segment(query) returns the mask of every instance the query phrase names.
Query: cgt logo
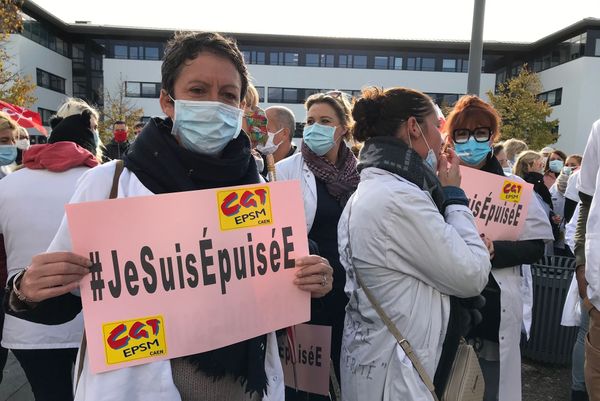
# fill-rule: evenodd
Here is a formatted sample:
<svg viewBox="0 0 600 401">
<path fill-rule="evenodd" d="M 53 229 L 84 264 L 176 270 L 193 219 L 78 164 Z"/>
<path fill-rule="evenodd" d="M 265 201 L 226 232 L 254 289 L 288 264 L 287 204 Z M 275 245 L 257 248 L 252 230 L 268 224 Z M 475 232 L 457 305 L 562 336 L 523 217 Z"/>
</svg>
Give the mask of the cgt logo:
<svg viewBox="0 0 600 401">
<path fill-rule="evenodd" d="M 523 185 L 519 183 L 506 180 L 505 179 L 500 196 L 500 199 L 511 202 L 519 203 L 523 188 Z"/>
<path fill-rule="evenodd" d="M 152 317 L 109 323 L 103 325 L 103 334 L 106 358 L 107 364 L 115 364 L 140 359 L 167 355 L 164 325 L 164 320 L 162 316 L 152 316 Z"/>
<path fill-rule="evenodd" d="M 219 214 L 220 226 L 222 230 L 227 230 L 272 224 L 272 217 L 270 195 L 270 190 L 268 186 L 263 187 L 221 191 L 217 192 L 217 199 L 219 210 Z"/>
</svg>

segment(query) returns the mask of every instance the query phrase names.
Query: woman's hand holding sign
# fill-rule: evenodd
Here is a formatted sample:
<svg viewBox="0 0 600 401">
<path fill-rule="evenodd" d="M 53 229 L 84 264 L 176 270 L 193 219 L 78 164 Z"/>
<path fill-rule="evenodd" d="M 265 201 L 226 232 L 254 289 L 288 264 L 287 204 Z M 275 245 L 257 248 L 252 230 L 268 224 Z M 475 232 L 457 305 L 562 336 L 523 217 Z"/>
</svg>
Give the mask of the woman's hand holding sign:
<svg viewBox="0 0 600 401">
<path fill-rule="evenodd" d="M 315 255 L 308 256 L 296 259 L 296 265 L 299 270 L 296 274 L 296 278 L 294 282 L 301 290 L 311 292 L 311 296 L 314 298 L 319 298 L 324 296 L 332 290 L 333 274 L 333 270 L 326 258 Z"/>
<path fill-rule="evenodd" d="M 38 302 L 65 294 L 77 288 L 82 277 L 89 273 L 92 264 L 90 260 L 82 256 L 69 252 L 56 252 L 52 253 L 47 253 L 34 256 L 31 264 L 22 275 L 18 288 L 19 292 L 26 298 L 28 302 Z"/>
</svg>

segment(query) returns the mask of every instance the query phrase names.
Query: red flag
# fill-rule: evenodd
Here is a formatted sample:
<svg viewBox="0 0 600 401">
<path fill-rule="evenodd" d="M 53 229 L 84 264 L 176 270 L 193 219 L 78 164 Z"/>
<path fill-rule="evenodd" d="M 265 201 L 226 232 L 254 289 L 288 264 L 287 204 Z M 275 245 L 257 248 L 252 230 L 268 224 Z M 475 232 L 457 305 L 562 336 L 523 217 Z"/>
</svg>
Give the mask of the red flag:
<svg viewBox="0 0 600 401">
<path fill-rule="evenodd" d="M 47 136 L 47 130 L 42 126 L 41 118 L 39 114 L 30 110 L 17 106 L 11 104 L 0 100 L 0 110 L 6 113 L 16 122 L 22 127 L 27 128 L 34 128 L 42 133 Z"/>
</svg>

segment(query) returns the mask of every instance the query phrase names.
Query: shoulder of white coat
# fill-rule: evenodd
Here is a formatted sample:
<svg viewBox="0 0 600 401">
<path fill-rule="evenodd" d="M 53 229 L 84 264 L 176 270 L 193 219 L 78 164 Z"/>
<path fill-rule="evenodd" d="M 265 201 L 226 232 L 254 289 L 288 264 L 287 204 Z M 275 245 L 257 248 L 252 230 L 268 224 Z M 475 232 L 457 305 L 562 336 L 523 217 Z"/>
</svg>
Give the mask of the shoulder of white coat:
<svg viewBox="0 0 600 401">
<path fill-rule="evenodd" d="M 304 163 L 303 157 L 301 153 L 297 153 L 293 155 L 280 161 L 275 164 L 276 172 L 279 177 L 277 178 L 286 179 L 290 179 L 295 177 L 301 169 Z"/>
<path fill-rule="evenodd" d="M 102 200 L 108 198 L 112 184 L 116 166 L 116 161 L 112 161 L 93 168 L 82 174 L 78 181 L 76 189 L 70 203 L 74 203 L 84 201 Z"/>
<path fill-rule="evenodd" d="M 377 209 L 381 207 L 394 207 L 398 206 L 402 207 L 406 206 L 411 207 L 413 202 L 420 200 L 427 202 L 432 202 L 430 195 L 425 191 L 422 190 L 416 185 L 395 174 L 379 168 L 370 167 L 365 169 L 361 172 L 361 181 L 358 187 L 356 197 L 362 196 L 370 200 L 368 202 L 370 208 Z"/>
</svg>

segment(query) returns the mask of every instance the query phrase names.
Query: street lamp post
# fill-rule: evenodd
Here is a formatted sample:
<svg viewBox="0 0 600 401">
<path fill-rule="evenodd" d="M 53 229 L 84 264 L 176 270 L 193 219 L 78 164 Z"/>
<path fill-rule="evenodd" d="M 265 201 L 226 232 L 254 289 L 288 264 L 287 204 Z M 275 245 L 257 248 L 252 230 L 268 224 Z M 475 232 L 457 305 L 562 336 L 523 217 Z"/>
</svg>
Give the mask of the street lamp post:
<svg viewBox="0 0 600 401">
<path fill-rule="evenodd" d="M 469 57 L 469 65 L 467 89 L 467 93 L 470 94 L 479 95 L 483 47 L 483 32 L 485 9 L 485 0 L 474 0 L 474 7 L 471 39 Z"/>
</svg>

